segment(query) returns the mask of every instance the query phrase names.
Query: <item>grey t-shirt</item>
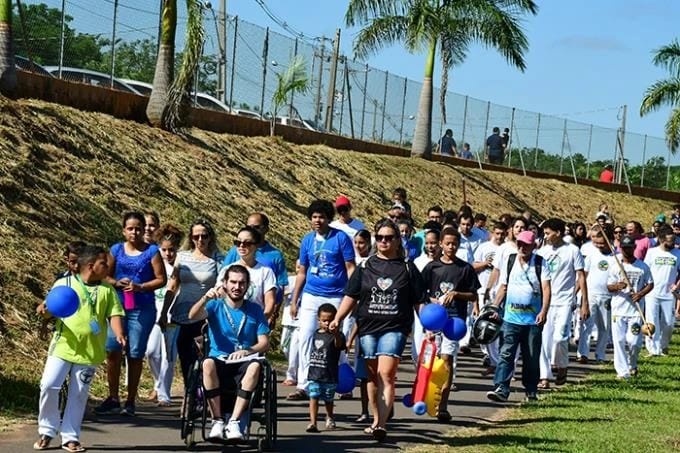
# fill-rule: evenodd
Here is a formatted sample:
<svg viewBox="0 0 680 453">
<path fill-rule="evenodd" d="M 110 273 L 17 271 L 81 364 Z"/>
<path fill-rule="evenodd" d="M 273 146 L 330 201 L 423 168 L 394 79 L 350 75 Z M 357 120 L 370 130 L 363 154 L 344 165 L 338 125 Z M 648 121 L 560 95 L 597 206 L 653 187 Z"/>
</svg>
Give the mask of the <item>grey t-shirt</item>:
<svg viewBox="0 0 680 453">
<path fill-rule="evenodd" d="M 173 322 L 180 324 L 189 324 L 197 321 L 189 320 L 188 313 L 192 306 L 211 288 L 215 286 L 217 279 L 219 264 L 215 259 L 210 258 L 203 260 L 196 259 L 193 255 L 193 251 L 180 251 L 176 259 L 175 266 L 179 272 L 179 276 L 180 284 L 178 293 L 171 311 L 171 318 Z"/>
</svg>

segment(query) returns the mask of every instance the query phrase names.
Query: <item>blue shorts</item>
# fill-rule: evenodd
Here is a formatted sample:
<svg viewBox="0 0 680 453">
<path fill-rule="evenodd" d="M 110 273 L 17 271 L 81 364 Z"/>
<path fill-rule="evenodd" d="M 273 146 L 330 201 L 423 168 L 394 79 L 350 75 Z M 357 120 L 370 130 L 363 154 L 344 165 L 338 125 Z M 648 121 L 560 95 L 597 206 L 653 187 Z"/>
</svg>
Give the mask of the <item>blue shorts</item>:
<svg viewBox="0 0 680 453">
<path fill-rule="evenodd" d="M 397 358 L 401 358 L 403 352 L 406 344 L 407 336 L 401 332 L 393 331 L 384 333 L 363 335 L 359 338 L 361 349 L 361 354 L 365 360 L 374 359 L 381 355 L 385 355 Z"/>
<path fill-rule="evenodd" d="M 333 402 L 337 384 L 335 383 L 325 383 L 314 381 L 309 381 L 307 390 L 310 398 L 326 402 Z"/>
<path fill-rule="evenodd" d="M 125 316 L 123 319 L 123 324 L 124 332 L 127 338 L 126 355 L 132 359 L 143 359 L 145 356 L 148 340 L 156 321 L 156 308 L 154 303 L 139 305 L 133 310 L 125 310 Z M 122 350 L 121 346 L 116 340 L 112 330 L 109 325 L 105 351 L 109 352 Z"/>
</svg>

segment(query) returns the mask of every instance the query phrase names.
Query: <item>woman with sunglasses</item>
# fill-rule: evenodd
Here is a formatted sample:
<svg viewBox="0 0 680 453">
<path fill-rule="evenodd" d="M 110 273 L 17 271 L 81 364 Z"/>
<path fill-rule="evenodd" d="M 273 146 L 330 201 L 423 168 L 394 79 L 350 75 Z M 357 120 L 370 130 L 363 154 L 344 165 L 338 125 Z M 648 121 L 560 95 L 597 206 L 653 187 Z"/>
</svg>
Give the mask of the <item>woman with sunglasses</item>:
<svg viewBox="0 0 680 453">
<path fill-rule="evenodd" d="M 614 253 L 618 254 L 621 250 L 621 241 L 625 233 L 625 229 L 622 225 L 618 225 L 614 227 L 613 231 L 613 235 L 614 239 L 612 244 L 614 248 Z"/>
<path fill-rule="evenodd" d="M 397 225 L 389 219 L 379 221 L 375 228 L 376 254 L 368 258 L 366 262 L 356 268 L 345 288 L 345 295 L 335 318 L 330 325 L 331 331 L 340 328 L 344 319 L 356 308 L 356 315 L 360 350 L 368 368 L 368 390 L 370 406 L 373 414 L 373 424 L 364 431 L 373 435 L 376 440 L 383 441 L 386 436 L 386 422 L 393 406 L 395 391 L 395 375 L 408 335 L 411 330 L 414 317 L 414 308 L 418 309 L 426 300 L 422 277 L 413 262 L 405 262 L 405 253 Z"/>
<path fill-rule="evenodd" d="M 173 271 L 168 281 L 162 310 L 158 323 L 163 331 L 167 326 L 168 312 L 170 312 L 171 323 L 178 326 L 177 339 L 177 350 L 185 386 L 186 387 L 190 368 L 197 359 L 193 339 L 200 336 L 204 319 L 191 320 L 188 315 L 191 308 L 208 290 L 214 287 L 217 281 L 218 270 L 223 258 L 217 245 L 215 231 L 209 222 L 204 219 L 198 219 L 190 226 L 188 236 L 177 256 Z"/>
<path fill-rule="evenodd" d="M 252 227 L 247 226 L 240 229 L 233 243 L 237 250 L 239 256 L 239 260 L 223 268 L 220 272 L 217 281 L 222 282 L 228 268 L 235 264 L 242 265 L 248 269 L 250 278 L 250 286 L 246 293 L 245 298 L 247 301 L 256 303 L 263 309 L 265 317 L 271 326 L 273 320 L 275 322 L 274 314 L 276 306 L 276 298 L 277 284 L 276 277 L 271 268 L 260 263 L 256 259 L 256 252 L 258 244 L 262 242 L 262 235 L 258 230 Z"/>
</svg>

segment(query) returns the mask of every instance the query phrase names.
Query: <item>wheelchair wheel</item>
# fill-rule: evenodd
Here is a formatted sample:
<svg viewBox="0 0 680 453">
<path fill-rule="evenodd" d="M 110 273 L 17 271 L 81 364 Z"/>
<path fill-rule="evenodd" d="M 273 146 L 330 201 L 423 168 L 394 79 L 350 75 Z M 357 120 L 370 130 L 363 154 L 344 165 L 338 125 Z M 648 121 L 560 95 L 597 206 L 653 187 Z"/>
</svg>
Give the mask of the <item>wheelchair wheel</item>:
<svg viewBox="0 0 680 453">
<path fill-rule="evenodd" d="M 268 364 L 266 368 L 266 379 L 265 383 L 266 389 L 266 394 L 264 412 L 265 421 L 264 426 L 265 430 L 263 439 L 263 445 L 265 449 L 272 449 L 275 444 L 277 436 L 277 390 L 276 383 L 277 383 L 275 370 Z"/>
<path fill-rule="evenodd" d="M 202 415 L 201 400 L 199 393 L 201 384 L 200 377 L 200 363 L 197 361 L 190 371 L 187 388 L 184 397 L 181 414 L 181 439 L 185 440 L 185 445 L 189 448 L 195 445 L 195 435 L 196 419 Z"/>
</svg>

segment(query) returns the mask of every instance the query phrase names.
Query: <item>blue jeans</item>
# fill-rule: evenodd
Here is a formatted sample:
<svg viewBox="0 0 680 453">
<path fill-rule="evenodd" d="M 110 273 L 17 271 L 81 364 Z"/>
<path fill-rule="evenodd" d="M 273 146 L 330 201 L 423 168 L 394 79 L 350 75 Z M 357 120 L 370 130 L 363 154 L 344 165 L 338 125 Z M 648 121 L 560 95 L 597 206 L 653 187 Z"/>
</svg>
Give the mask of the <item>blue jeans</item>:
<svg viewBox="0 0 680 453">
<path fill-rule="evenodd" d="M 520 325 L 504 322 L 501 329 L 501 344 L 499 358 L 494 377 L 494 383 L 496 387 L 500 386 L 507 396 L 510 390 L 510 384 L 513 373 L 517 348 L 520 347 L 522 359 L 522 382 L 526 393 L 536 393 L 540 375 L 539 361 L 541 352 L 542 334 L 542 327 L 535 325 Z"/>
</svg>

